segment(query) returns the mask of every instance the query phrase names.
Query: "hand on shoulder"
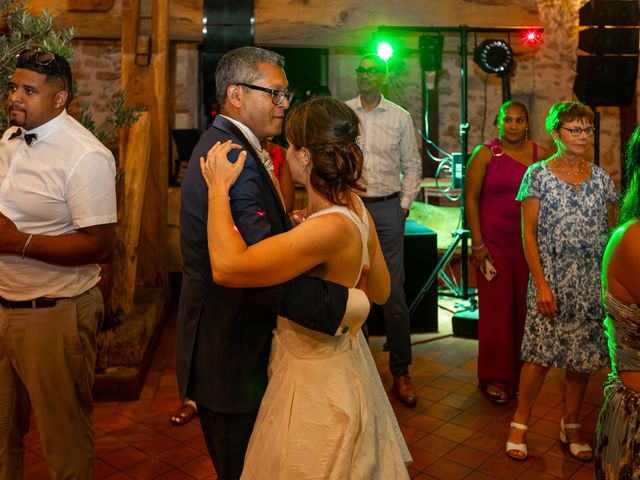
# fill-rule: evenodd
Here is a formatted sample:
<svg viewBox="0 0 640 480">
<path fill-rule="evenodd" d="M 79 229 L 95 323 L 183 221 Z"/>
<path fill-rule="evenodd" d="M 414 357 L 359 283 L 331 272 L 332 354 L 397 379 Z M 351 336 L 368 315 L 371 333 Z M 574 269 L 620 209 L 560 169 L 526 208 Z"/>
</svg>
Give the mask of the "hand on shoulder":
<svg viewBox="0 0 640 480">
<path fill-rule="evenodd" d="M 233 143 L 229 140 L 223 143 L 216 142 L 213 146 L 207 153 L 206 162 L 204 157 L 200 157 L 200 166 L 202 174 L 209 189 L 209 197 L 210 199 L 216 196 L 226 196 L 230 188 L 241 173 L 247 154 L 246 150 L 242 150 L 238 156 L 237 161 L 233 163 L 228 160 L 229 153 L 234 149 L 242 149 L 241 145 Z"/>
</svg>

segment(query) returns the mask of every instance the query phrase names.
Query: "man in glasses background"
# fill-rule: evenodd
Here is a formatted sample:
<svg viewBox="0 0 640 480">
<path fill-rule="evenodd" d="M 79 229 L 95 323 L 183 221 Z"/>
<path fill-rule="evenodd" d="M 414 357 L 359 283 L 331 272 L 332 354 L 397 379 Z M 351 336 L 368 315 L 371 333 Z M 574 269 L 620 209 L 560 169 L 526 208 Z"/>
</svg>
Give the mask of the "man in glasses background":
<svg viewBox="0 0 640 480">
<path fill-rule="evenodd" d="M 216 96 L 222 110 L 194 148 L 182 185 L 180 230 L 183 259 L 183 276 L 177 323 L 177 374 L 181 397 L 193 399 L 196 403 L 207 446 L 220 480 L 239 479 L 246 449 L 267 383 L 267 369 L 276 312 L 308 328 L 333 335 L 344 330 L 342 321 L 349 295 L 364 295 L 335 284 L 304 276 L 280 286 L 258 289 L 227 288 L 213 282 L 207 242 L 208 191 L 198 163 L 216 143 L 231 140 L 247 152 L 244 169 L 230 190 L 230 202 L 235 225 L 248 245 L 289 229 L 291 225 L 282 203 L 269 154 L 260 147 L 263 140 L 280 134 L 285 112 L 292 97 L 288 91 L 283 58 L 274 52 L 254 47 L 244 47 L 227 52 L 216 68 Z M 229 157 L 234 161 L 241 150 L 233 150 Z"/>
<path fill-rule="evenodd" d="M 112 153 L 65 111 L 70 100 L 72 80 L 70 66 L 64 58 L 50 52 L 26 50 L 17 55 L 17 65 L 9 83 L 8 112 L 11 127 L 2 135 L 0 146 L 0 478 L 23 478 L 23 438 L 29 427 L 30 406 L 34 410 L 44 456 L 53 478 L 91 479 L 94 454 L 92 418 L 93 406 L 91 391 L 94 375 L 97 336 L 103 317 L 103 299 L 96 285 L 100 277 L 99 263 L 108 261 L 115 243 L 116 204 L 115 191 L 115 164 Z"/>
<path fill-rule="evenodd" d="M 422 173 L 416 130 L 410 115 L 406 110 L 384 98 L 382 91 L 388 80 L 388 66 L 385 60 L 374 54 L 368 54 L 362 57 L 356 71 L 359 96 L 346 102 L 357 114 L 361 121 L 364 158 L 363 176 L 368 190 L 363 195 L 363 200 L 373 219 L 391 279 L 391 294 L 383 309 L 388 348 L 390 353 L 389 362 L 390 370 L 394 378 L 394 390 L 400 402 L 409 407 L 415 407 L 417 400 L 416 392 L 409 374 L 409 366 L 412 361 L 409 314 L 404 293 L 404 237 L 405 221 L 412 203 L 418 191 Z"/>
</svg>

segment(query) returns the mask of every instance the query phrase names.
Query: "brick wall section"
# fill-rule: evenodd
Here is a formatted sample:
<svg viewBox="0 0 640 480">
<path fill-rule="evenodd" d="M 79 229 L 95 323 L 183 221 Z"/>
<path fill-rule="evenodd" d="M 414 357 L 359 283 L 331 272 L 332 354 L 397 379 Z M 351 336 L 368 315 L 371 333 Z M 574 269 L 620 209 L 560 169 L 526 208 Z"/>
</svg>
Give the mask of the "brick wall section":
<svg viewBox="0 0 640 480">
<path fill-rule="evenodd" d="M 83 104 L 88 102 L 96 125 L 99 130 L 104 128 L 106 120 L 110 113 L 111 103 L 120 89 L 120 70 L 121 54 L 119 41 L 85 40 L 81 39 L 73 41 L 74 56 L 71 62 L 73 76 L 78 86 L 78 93 L 71 105 L 69 110 L 72 115 L 78 118 Z"/>
</svg>

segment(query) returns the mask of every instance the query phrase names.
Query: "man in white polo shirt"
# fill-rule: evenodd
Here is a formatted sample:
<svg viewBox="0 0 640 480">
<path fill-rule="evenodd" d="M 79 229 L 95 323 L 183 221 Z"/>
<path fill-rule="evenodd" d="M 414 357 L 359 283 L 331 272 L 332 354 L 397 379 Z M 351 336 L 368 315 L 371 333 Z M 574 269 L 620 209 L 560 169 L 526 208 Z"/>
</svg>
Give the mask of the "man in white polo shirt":
<svg viewBox="0 0 640 480">
<path fill-rule="evenodd" d="M 8 113 L 12 125 L 0 139 L 0 478 L 23 478 L 23 438 L 29 427 L 30 406 L 35 414 L 44 456 L 53 478 L 91 479 L 93 463 L 92 389 L 96 350 L 96 336 L 103 318 L 103 299 L 96 285 L 100 277 L 99 263 L 108 261 L 115 243 L 116 204 L 115 195 L 115 163 L 112 154 L 87 130 L 67 114 L 65 108 L 70 99 L 72 81 L 69 63 L 52 52 L 25 50 L 18 55 L 16 68 L 9 84 Z"/>
</svg>

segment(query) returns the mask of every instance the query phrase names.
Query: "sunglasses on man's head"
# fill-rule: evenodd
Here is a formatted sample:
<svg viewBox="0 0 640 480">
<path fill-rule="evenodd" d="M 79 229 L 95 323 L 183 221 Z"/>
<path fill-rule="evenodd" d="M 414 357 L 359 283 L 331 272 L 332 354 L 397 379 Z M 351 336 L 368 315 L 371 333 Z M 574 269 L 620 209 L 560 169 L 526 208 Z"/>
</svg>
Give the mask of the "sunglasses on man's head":
<svg viewBox="0 0 640 480">
<path fill-rule="evenodd" d="M 32 49 L 25 49 L 17 54 L 16 57 L 19 60 L 29 60 L 33 57 L 37 64 L 44 66 L 48 65 L 55 60 L 55 53 L 48 51 L 43 51 Z"/>
<path fill-rule="evenodd" d="M 66 91 L 69 87 L 67 84 L 67 79 L 60 69 L 60 66 L 54 53 L 49 51 L 44 51 L 33 49 L 25 49 L 17 54 L 16 57 L 17 61 L 23 60 L 28 61 L 33 58 L 36 64 L 42 66 L 49 66 L 52 62 L 60 78 L 62 81 Z"/>
</svg>

